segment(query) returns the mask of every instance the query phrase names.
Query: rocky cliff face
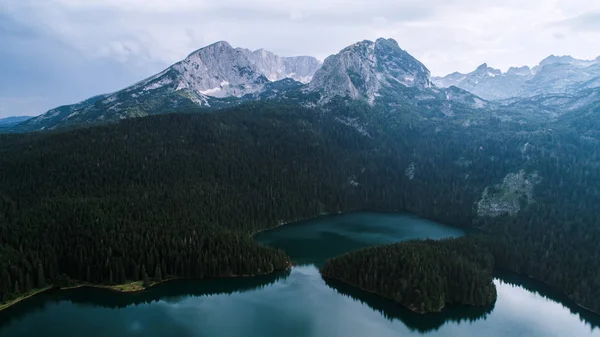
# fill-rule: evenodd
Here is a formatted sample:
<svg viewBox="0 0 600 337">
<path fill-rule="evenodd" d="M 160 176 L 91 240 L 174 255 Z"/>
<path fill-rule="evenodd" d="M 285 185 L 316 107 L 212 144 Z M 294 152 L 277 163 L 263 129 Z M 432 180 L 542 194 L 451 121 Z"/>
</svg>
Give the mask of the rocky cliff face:
<svg viewBox="0 0 600 337">
<path fill-rule="evenodd" d="M 398 85 L 423 89 L 431 87 L 430 72 L 424 65 L 398 46 L 397 42 L 391 39 L 379 39 L 374 42 L 366 40 L 356 43 L 329 57 L 324 61 L 323 65 L 316 73 L 308 87 L 309 91 L 321 91 L 324 101 L 336 96 L 349 97 L 353 99 L 365 98 L 371 105 L 380 94 L 382 89 Z"/>
<path fill-rule="evenodd" d="M 320 66 L 320 62 L 315 58 L 306 56 L 296 57 L 281 57 L 263 49 L 252 51 L 241 48 L 234 48 L 226 42 L 222 41 L 203 48 L 191 54 L 187 58 L 171 67 L 177 73 L 175 81 L 168 79 L 163 79 L 161 74 L 152 79 L 153 87 L 175 83 L 174 90 L 188 89 L 195 94 L 216 97 L 226 97 L 233 96 L 238 97 L 258 91 L 267 83 L 289 78 L 305 83 L 311 80 L 314 74 Z"/>
<path fill-rule="evenodd" d="M 255 91 L 269 81 L 254 65 L 242 50 L 235 49 L 226 42 L 218 42 L 194 52 L 182 61 L 172 66 L 176 73 L 175 90 L 187 89 L 197 94 L 216 97 L 239 96 Z M 168 80 L 166 84 L 172 83 Z"/>
<path fill-rule="evenodd" d="M 263 49 L 252 51 L 245 49 L 238 49 L 242 51 L 257 70 L 271 81 L 278 81 L 286 78 L 290 78 L 302 83 L 309 83 L 315 72 L 320 68 L 321 64 L 316 58 L 308 56 L 286 57 L 281 57 Z"/>
</svg>

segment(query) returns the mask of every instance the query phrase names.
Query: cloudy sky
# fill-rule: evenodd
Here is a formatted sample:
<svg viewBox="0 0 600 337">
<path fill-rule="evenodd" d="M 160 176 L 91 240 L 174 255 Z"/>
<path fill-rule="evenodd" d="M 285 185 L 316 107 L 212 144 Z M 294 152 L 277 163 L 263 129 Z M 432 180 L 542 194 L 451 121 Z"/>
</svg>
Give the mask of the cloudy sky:
<svg viewBox="0 0 600 337">
<path fill-rule="evenodd" d="M 234 46 L 252 49 L 265 48 L 283 56 L 312 55 L 322 59 L 359 40 L 389 37 L 396 39 L 401 47 L 419 59 L 437 76 L 456 71 L 469 72 L 482 63 L 505 70 L 512 65 L 534 65 L 550 54 L 569 54 L 575 57 L 590 59 L 600 55 L 600 1 L 586 0 L 304 0 L 289 1 L 259 0 L 0 0 L 0 117 L 12 115 L 36 115 L 59 105 L 73 103 L 96 94 L 115 91 L 161 70 L 199 48 L 219 40 L 227 40 Z"/>
</svg>

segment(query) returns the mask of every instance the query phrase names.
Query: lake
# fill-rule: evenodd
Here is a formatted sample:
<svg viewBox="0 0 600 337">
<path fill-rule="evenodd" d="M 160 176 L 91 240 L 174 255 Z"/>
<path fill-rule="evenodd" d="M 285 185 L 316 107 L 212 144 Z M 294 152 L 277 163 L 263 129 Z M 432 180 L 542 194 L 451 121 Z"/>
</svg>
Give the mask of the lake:
<svg viewBox="0 0 600 337">
<path fill-rule="evenodd" d="M 462 230 L 404 214 L 362 212 L 329 216 L 282 226 L 257 235 L 256 240 L 283 249 L 292 257 L 295 265 L 290 272 L 259 277 L 201 281 L 175 281 L 161 284 L 142 293 L 120 294 L 98 289 L 76 289 L 42 294 L 8 309 L 0 313 L 0 337 L 35 336 L 51 337 L 142 336 L 204 336 L 208 337 L 229 336 L 259 337 L 272 336 L 300 337 L 319 336 L 424 336 L 572 336 L 577 337 L 600 336 L 600 318 L 578 308 L 540 284 L 511 274 L 499 274 L 495 280 L 499 297 L 494 307 L 487 308 L 448 307 L 442 313 L 422 315 L 413 313 L 392 302 L 335 282 L 324 282 L 317 269 L 327 258 L 368 245 L 428 237 L 435 239 L 465 235 Z"/>
</svg>

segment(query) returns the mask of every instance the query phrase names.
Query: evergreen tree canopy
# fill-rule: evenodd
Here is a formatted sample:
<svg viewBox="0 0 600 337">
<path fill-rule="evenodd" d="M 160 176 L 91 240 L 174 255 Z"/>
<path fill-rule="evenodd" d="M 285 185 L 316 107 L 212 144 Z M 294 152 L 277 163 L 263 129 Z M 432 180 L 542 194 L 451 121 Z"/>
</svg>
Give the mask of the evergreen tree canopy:
<svg viewBox="0 0 600 337">
<path fill-rule="evenodd" d="M 358 103 L 333 102 L 324 110 L 256 102 L 213 114 L 170 114 L 125 120 L 115 124 L 74 130 L 0 136 L 0 302 L 21 292 L 47 284 L 66 284 L 71 280 L 105 284 L 174 276 L 202 278 L 260 274 L 287 268 L 290 261 L 283 252 L 257 244 L 250 234 L 287 222 L 328 213 L 358 210 L 411 212 L 446 224 L 479 228 L 487 237 L 482 239 L 494 257 L 496 266 L 523 273 L 553 286 L 586 307 L 600 312 L 600 255 L 597 207 L 600 201 L 600 144 L 593 126 L 597 124 L 597 114 L 572 115 L 540 125 L 526 121 L 478 117 L 477 122 L 469 125 L 435 114 L 423 116 L 398 104 L 381 111 Z"/>
</svg>

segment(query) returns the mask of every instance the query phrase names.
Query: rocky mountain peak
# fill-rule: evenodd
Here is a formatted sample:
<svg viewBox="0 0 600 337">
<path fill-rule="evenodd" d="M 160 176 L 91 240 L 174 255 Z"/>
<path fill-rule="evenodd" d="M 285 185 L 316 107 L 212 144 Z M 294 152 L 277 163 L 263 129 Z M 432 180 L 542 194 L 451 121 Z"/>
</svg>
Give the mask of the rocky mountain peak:
<svg viewBox="0 0 600 337">
<path fill-rule="evenodd" d="M 488 64 L 486 63 L 484 63 L 482 64 L 476 68 L 476 71 L 482 71 L 487 70 L 488 66 Z"/>
<path fill-rule="evenodd" d="M 173 91 L 186 90 L 194 96 L 208 96 L 221 98 L 230 96 L 239 97 L 258 91 L 267 83 L 289 78 L 305 83 L 309 81 L 320 66 L 320 62 L 316 58 L 306 57 L 281 57 L 263 49 L 252 51 L 242 48 L 235 48 L 225 41 L 219 41 L 193 52 L 184 59 L 162 73 L 145 81 L 155 88 L 171 84 Z M 170 74 L 166 79 L 164 74 Z"/>
<path fill-rule="evenodd" d="M 464 75 L 451 74 L 444 77 L 438 77 L 432 79 L 437 86 L 444 88 L 454 85 L 489 100 L 502 99 L 517 97 L 529 97 L 546 94 L 571 93 L 583 89 L 588 89 L 600 86 L 600 65 L 594 60 L 580 60 L 568 55 L 562 56 L 550 55 L 541 61 L 537 66 L 530 68 L 526 66 L 520 67 L 512 67 L 505 73 L 490 67 L 484 63 L 472 72 Z"/>
<path fill-rule="evenodd" d="M 528 66 L 523 66 L 521 67 L 510 67 L 507 72 L 508 75 L 529 76 L 532 75 L 532 71 L 530 67 Z"/>
<path fill-rule="evenodd" d="M 277 81 L 287 78 L 291 78 L 302 83 L 308 83 L 312 78 L 315 72 L 320 68 L 321 64 L 316 58 L 308 56 L 280 57 L 269 51 L 262 49 L 251 51 L 247 49 L 238 48 L 239 51 L 246 55 L 250 61 L 258 71 L 271 81 Z"/>
<path fill-rule="evenodd" d="M 542 66 L 559 63 L 571 63 L 576 60 L 571 56 L 567 55 L 561 56 L 551 55 L 541 61 L 539 65 Z"/>
<path fill-rule="evenodd" d="M 225 41 L 219 41 L 191 53 L 184 59 L 161 72 L 120 91 L 91 98 L 79 103 L 53 109 L 27 122 L 22 130 L 31 130 L 50 129 L 63 124 L 88 123 L 120 119 L 134 116 L 137 117 L 181 108 L 183 106 L 195 106 L 212 107 L 216 104 L 227 105 L 236 96 L 240 102 L 243 96 L 259 92 L 272 82 L 288 78 L 305 83 L 309 82 L 321 64 L 316 58 L 304 56 L 298 57 L 281 57 L 262 49 L 253 52 L 247 49 L 235 48 Z"/>
<path fill-rule="evenodd" d="M 484 63 L 477 67 L 475 71 L 470 74 L 479 74 L 485 76 L 489 76 L 494 77 L 499 75 L 503 75 L 501 70 L 490 67 L 487 63 Z"/>
<path fill-rule="evenodd" d="M 346 96 L 356 99 L 362 98 L 373 104 L 381 89 L 399 85 L 407 87 L 427 88 L 431 86 L 429 70 L 421 63 L 405 51 L 401 49 L 395 40 L 381 38 L 374 41 L 365 40 L 353 44 L 343 49 L 337 54 L 328 57 L 309 84 L 309 90 L 321 91 L 324 99 L 327 100 L 335 96 Z"/>
<path fill-rule="evenodd" d="M 177 89 L 189 89 L 199 94 L 217 97 L 240 96 L 255 91 L 257 87 L 269 81 L 264 75 L 256 69 L 251 61 L 239 50 L 234 48 L 227 42 L 221 41 L 198 50 L 190 55 L 185 59 L 171 67 L 178 73 L 177 80 Z"/>
</svg>

